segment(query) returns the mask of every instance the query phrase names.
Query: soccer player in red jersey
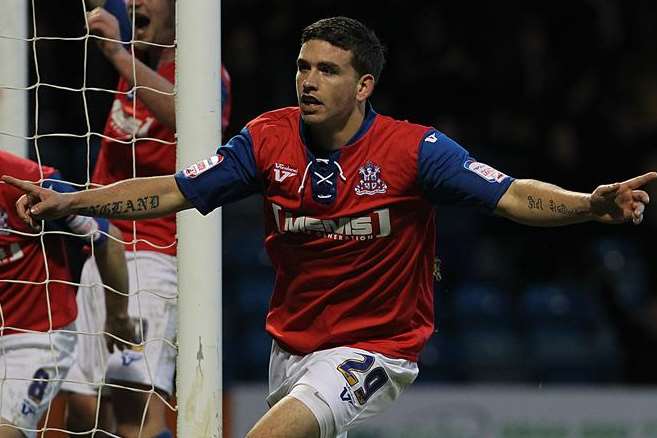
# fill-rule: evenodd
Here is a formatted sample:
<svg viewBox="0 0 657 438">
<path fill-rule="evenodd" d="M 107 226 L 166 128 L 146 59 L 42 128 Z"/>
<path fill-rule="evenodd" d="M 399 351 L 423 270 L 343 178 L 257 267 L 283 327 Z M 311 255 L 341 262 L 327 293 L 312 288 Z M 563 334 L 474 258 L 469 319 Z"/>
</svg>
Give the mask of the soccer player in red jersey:
<svg viewBox="0 0 657 438">
<path fill-rule="evenodd" d="M 0 184 L 0 361 L 2 393 L 0 403 L 0 438 L 34 437 L 38 422 L 55 396 L 74 361 L 77 338 L 75 334 L 76 303 L 75 298 L 76 288 L 72 283 L 63 233 L 77 233 L 90 243 L 105 284 L 119 292 L 126 293 L 128 289 L 128 279 L 120 231 L 106 220 L 70 215 L 58 220 L 46 222 L 43 236 L 16 216 L 15 204 L 24 193 L 7 184 Z M 0 173 L 10 172 L 30 181 L 42 181 L 42 186 L 61 191 L 74 190 L 60 179 L 58 171 L 0 150 Z M 118 337 L 128 337 L 127 298 L 115 293 L 108 293 L 107 303 L 110 314 L 105 330 L 111 329 Z M 123 349 L 124 345 L 107 337 L 106 347 Z"/>
<path fill-rule="evenodd" d="M 515 179 L 471 157 L 466 150 L 438 130 L 377 114 L 368 102 L 384 64 L 384 49 L 373 32 L 354 19 L 338 17 L 318 21 L 303 30 L 296 74 L 298 106 L 272 111 L 257 117 L 209 158 L 170 176 L 124 182 L 80 194 L 59 195 L 9 177 L 3 177 L 32 195 L 33 201 L 17 206 L 26 222 L 73 212 L 136 219 L 159 216 L 193 207 L 206 214 L 219 206 L 258 192 L 264 196 L 266 223 L 265 245 L 275 268 L 275 285 L 265 328 L 274 339 L 271 356 L 269 410 L 247 435 L 251 438 L 345 437 L 349 429 L 386 409 L 417 376 L 417 357 L 433 330 L 433 273 L 436 205 L 457 203 L 473 206 L 530 226 L 555 226 L 591 221 L 606 223 L 641 222 L 649 194 L 639 188 L 657 177 L 656 172 L 596 188 L 592 193 L 575 193 L 537 180 Z M 156 200 L 140 212 L 126 207 L 144 193 Z"/>
<path fill-rule="evenodd" d="M 175 366 L 175 341 L 177 280 L 175 214 L 135 223 L 131 220 L 116 220 L 112 222 L 122 231 L 130 277 L 130 296 L 129 313 L 140 335 L 133 341 L 146 344 L 109 355 L 92 336 L 80 336 L 80 361 L 70 372 L 78 381 L 87 381 L 96 385 L 65 384 L 63 388 L 70 392 L 68 426 L 73 431 L 80 432 L 91 429 L 95 423 L 98 383 L 105 380 L 144 391 L 112 390 L 112 403 L 117 425 L 116 434 L 128 437 L 140 436 L 164 438 L 172 436 L 165 423 L 166 405 L 157 397 L 148 397 L 152 387 L 165 397 L 172 395 Z M 95 184 L 106 185 L 129 178 L 165 175 L 175 172 L 175 111 L 174 107 L 175 55 L 175 0 L 132 0 L 127 2 L 127 13 L 134 22 L 135 58 L 127 47 L 112 41 L 99 40 L 100 49 L 121 76 L 106 125 L 92 180 Z M 78 323 L 82 331 L 93 333 L 102 325 L 105 315 L 97 304 L 96 285 L 80 290 L 78 297 L 80 316 Z M 90 33 L 114 40 L 120 40 L 120 23 L 115 16 L 101 6 L 88 13 L 87 22 Z M 230 77 L 222 66 L 222 127 L 227 125 L 230 113 Z M 97 283 L 98 271 L 90 259 L 83 268 L 82 276 L 86 284 Z M 148 409 L 142 428 L 142 416 L 147 405 Z"/>
</svg>

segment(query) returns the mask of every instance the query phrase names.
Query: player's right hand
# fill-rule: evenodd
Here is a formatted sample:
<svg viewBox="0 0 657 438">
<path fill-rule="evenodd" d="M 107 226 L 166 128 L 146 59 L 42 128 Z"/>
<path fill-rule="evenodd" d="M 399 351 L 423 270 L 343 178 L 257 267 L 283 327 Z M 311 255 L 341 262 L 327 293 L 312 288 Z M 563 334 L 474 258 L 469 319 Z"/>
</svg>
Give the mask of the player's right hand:
<svg viewBox="0 0 657 438">
<path fill-rule="evenodd" d="M 102 7 L 98 7 L 87 13 L 87 24 L 90 34 L 98 36 L 102 38 L 97 40 L 99 47 L 105 56 L 111 61 L 113 57 L 123 49 L 121 41 L 120 28 L 117 18 Z"/>
<path fill-rule="evenodd" d="M 591 195 L 591 210 L 595 218 L 600 222 L 613 224 L 631 221 L 636 225 L 640 224 L 643 220 L 643 214 L 647 204 L 649 203 L 649 196 L 647 192 L 639 189 L 643 186 L 657 179 L 657 172 L 650 172 L 619 183 L 599 186 Z"/>
<path fill-rule="evenodd" d="M 20 197 L 16 203 L 16 209 L 18 217 L 34 229 L 39 229 L 38 221 L 45 220 L 56 219 L 70 214 L 70 195 L 63 194 L 42 187 L 29 181 L 19 179 L 6 175 L 2 175 L 2 181 L 15 187 L 24 192 L 24 195 Z"/>
</svg>

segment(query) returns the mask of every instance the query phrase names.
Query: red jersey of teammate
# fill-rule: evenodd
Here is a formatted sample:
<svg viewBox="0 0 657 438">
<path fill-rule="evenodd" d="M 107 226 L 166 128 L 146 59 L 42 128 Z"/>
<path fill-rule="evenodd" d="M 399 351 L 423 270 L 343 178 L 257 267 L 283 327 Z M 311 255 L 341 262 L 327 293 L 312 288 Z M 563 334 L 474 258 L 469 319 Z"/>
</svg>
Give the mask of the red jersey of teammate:
<svg viewBox="0 0 657 438">
<path fill-rule="evenodd" d="M 15 203 L 24 192 L 7 184 L 0 184 L 0 304 L 4 321 L 4 327 L 42 331 L 64 327 L 75 319 L 77 312 L 74 286 L 62 283 L 71 281 L 64 241 L 61 236 L 49 234 L 44 236 L 45 256 L 43 252 L 40 236 L 27 236 L 16 233 L 35 233 L 15 214 Z M 42 177 L 39 166 L 33 162 L 0 150 L 0 174 L 9 174 L 24 180 L 39 181 Z M 50 177 L 56 170 L 45 166 L 41 168 L 44 178 Z M 15 329 L 5 329 L 4 334 L 16 333 Z M 49 321 L 48 301 L 52 318 L 52 328 Z M 28 282 L 30 283 L 12 283 L 8 279 Z"/>
<path fill-rule="evenodd" d="M 105 185 L 131 178 L 174 174 L 176 159 L 175 131 L 160 123 L 139 99 L 134 100 L 134 95 L 127 81 L 121 77 L 118 86 L 118 90 L 107 121 L 100 150 L 92 179 L 94 183 Z M 136 230 L 136 249 L 155 251 L 171 255 L 176 255 L 175 237 L 176 233 L 175 214 L 164 217 L 133 222 L 121 220 L 111 221 L 122 231 L 128 251 L 133 249 L 133 225 Z M 230 77 L 222 65 L 222 128 L 227 126 L 231 110 Z M 158 68 L 157 73 L 172 83 L 175 81 L 175 62 L 164 62 Z M 134 157 L 132 143 L 130 143 L 135 132 Z"/>
</svg>

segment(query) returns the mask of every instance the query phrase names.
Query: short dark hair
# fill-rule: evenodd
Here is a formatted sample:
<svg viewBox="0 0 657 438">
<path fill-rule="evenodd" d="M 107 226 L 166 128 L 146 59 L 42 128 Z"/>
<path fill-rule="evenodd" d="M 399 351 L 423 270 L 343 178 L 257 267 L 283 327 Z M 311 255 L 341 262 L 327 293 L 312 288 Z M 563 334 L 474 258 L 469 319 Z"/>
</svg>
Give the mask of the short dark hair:
<svg viewBox="0 0 657 438">
<path fill-rule="evenodd" d="M 352 52 L 352 65 L 359 75 L 370 74 L 378 81 L 385 62 L 385 48 L 373 31 L 357 20 L 346 17 L 341 16 L 322 19 L 306 27 L 303 31 L 301 37 L 301 44 L 313 39 L 326 41 L 335 46 Z"/>
</svg>

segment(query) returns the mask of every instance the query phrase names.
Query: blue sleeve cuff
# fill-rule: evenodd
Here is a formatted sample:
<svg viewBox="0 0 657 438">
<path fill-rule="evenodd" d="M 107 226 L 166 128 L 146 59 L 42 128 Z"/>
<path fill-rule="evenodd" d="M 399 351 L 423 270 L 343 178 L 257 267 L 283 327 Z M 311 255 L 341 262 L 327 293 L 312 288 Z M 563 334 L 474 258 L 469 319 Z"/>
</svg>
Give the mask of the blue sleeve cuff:
<svg viewBox="0 0 657 438">
<path fill-rule="evenodd" d="M 213 210 L 198 193 L 194 190 L 193 185 L 188 183 L 188 178 L 185 176 L 184 171 L 178 171 L 174 177 L 177 185 L 179 189 L 183 195 L 201 214 L 206 215 Z"/>
</svg>

